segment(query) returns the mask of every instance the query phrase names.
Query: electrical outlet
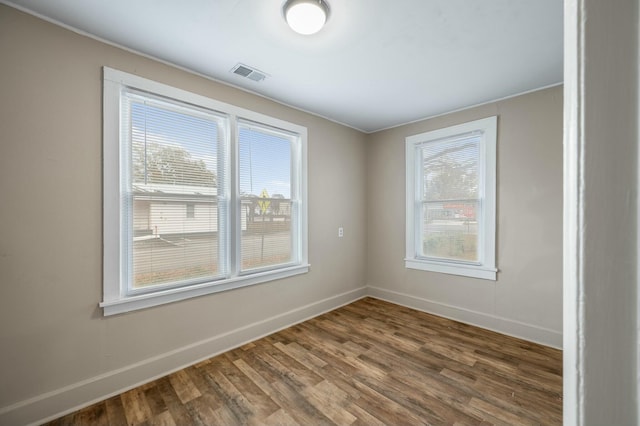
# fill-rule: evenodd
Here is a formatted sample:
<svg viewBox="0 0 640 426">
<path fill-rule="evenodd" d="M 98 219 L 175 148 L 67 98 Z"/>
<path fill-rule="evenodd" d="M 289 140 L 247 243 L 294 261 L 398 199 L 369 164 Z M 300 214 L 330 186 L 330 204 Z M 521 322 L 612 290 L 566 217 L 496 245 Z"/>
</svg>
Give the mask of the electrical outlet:
<svg viewBox="0 0 640 426">
<path fill-rule="evenodd" d="M 338 237 L 341 238 L 343 237 L 344 233 L 343 227 L 339 227 L 338 230 Z"/>
</svg>

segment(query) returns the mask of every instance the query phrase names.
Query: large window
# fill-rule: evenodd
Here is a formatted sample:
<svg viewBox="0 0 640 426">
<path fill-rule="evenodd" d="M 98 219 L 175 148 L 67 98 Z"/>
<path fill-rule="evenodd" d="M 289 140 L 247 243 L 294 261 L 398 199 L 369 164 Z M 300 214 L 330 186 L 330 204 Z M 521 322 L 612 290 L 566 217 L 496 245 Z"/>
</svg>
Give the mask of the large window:
<svg viewBox="0 0 640 426">
<path fill-rule="evenodd" d="M 406 267 L 410 268 L 496 280 L 495 258 L 495 223 L 496 117 L 488 118 L 412 136 L 406 139 L 407 202 L 406 235 Z"/>
<path fill-rule="evenodd" d="M 118 313 L 307 272 L 306 215 L 306 132 L 305 128 L 105 67 L 104 72 L 104 298 L 101 304 L 106 315 Z"/>
</svg>

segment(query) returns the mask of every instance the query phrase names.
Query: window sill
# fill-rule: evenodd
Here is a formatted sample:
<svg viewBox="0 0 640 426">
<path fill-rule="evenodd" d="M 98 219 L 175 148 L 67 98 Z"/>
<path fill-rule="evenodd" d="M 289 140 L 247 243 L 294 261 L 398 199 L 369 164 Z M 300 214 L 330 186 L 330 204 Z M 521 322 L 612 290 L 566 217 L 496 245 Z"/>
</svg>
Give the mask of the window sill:
<svg viewBox="0 0 640 426">
<path fill-rule="evenodd" d="M 497 270 L 498 269 L 481 265 L 474 265 L 460 264 L 445 262 L 441 262 L 418 259 L 405 259 L 405 267 L 409 269 L 415 269 L 434 272 L 463 276 L 496 281 Z"/>
<path fill-rule="evenodd" d="M 213 293 L 219 292 L 280 279 L 306 273 L 310 270 L 310 264 L 303 264 L 276 270 L 274 270 L 212 282 L 195 285 L 186 287 L 174 288 L 156 292 L 133 296 L 123 296 L 115 300 L 103 301 L 99 305 L 103 310 L 104 316 L 110 316 L 178 301 Z"/>
</svg>

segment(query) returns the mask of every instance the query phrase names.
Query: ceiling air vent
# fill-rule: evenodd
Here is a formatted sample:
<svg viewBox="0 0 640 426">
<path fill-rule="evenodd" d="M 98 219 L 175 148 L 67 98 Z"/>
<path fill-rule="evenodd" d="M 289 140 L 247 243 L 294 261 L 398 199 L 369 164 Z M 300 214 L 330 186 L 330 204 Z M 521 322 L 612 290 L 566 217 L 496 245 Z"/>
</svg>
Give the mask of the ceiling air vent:
<svg viewBox="0 0 640 426">
<path fill-rule="evenodd" d="M 232 73 L 242 76 L 257 82 L 264 80 L 267 76 L 266 74 L 256 69 L 240 63 L 231 69 Z"/>
</svg>

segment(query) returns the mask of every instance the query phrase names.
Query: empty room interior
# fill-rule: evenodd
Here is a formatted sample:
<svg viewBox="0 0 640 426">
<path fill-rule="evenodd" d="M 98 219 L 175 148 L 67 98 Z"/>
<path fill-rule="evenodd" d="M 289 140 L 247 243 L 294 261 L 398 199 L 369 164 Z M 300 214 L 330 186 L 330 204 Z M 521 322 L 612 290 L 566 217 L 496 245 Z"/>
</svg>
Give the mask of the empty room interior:
<svg viewBox="0 0 640 426">
<path fill-rule="evenodd" d="M 637 165 L 638 161 L 638 0 L 610 7 L 595 0 L 491 1 L 196 0 L 183 2 L 70 0 L 0 0 L 0 425 L 371 424 L 507 424 L 630 425 L 638 423 Z"/>
</svg>

